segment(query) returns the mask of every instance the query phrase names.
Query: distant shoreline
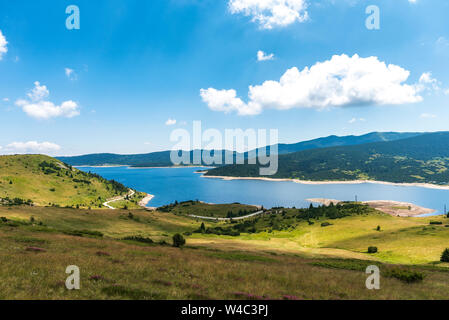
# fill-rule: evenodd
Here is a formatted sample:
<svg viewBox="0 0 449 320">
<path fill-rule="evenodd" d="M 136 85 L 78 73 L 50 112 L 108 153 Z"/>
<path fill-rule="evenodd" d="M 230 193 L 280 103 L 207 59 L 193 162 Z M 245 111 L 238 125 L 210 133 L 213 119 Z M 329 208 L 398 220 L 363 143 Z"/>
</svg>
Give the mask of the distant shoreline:
<svg viewBox="0 0 449 320">
<path fill-rule="evenodd" d="M 264 181 L 287 182 L 292 182 L 300 184 L 311 185 L 317 185 L 340 184 L 363 184 L 367 183 L 376 184 L 390 185 L 397 186 L 416 187 L 420 187 L 432 189 L 449 190 L 449 185 L 439 185 L 427 183 L 398 183 L 381 181 L 369 180 L 363 180 L 341 181 L 314 181 L 304 180 L 285 178 L 276 178 L 254 177 L 239 177 L 217 176 L 207 176 L 203 174 L 201 177 L 205 178 L 220 179 L 228 181 L 237 180 L 259 180 Z"/>
<path fill-rule="evenodd" d="M 215 167 L 207 166 L 196 165 L 182 166 L 159 166 L 145 167 L 141 167 L 130 165 L 82 165 L 80 166 L 72 166 L 75 168 L 112 168 L 127 167 L 130 169 L 147 169 L 168 168 L 174 168 L 172 169 L 181 168 L 206 168 L 210 169 Z"/>
<path fill-rule="evenodd" d="M 126 167 L 129 165 L 82 165 L 80 166 L 72 166 L 75 168 L 111 168 L 122 167 Z"/>
</svg>

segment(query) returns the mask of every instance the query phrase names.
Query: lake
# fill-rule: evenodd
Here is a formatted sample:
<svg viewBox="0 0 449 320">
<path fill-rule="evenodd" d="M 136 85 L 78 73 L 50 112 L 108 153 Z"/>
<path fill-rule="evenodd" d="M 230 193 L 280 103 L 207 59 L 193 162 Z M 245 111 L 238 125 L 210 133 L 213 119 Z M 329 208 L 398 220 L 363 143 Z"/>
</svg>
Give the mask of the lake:
<svg viewBox="0 0 449 320">
<path fill-rule="evenodd" d="M 196 171 L 204 168 L 140 168 L 118 167 L 84 167 L 80 170 L 95 172 L 107 179 L 113 179 L 131 188 L 154 195 L 155 197 L 147 206 L 157 207 L 177 201 L 198 200 L 210 203 L 230 203 L 237 202 L 241 203 L 262 205 L 267 208 L 278 206 L 291 207 L 307 207 L 311 204 L 305 199 L 312 198 L 325 198 L 343 200 L 355 200 L 356 194 L 359 201 L 378 200 L 390 200 L 414 203 L 420 206 L 437 210 L 439 214 L 443 213 L 445 204 L 449 204 L 449 190 L 434 189 L 411 186 L 400 186 L 368 183 L 362 184 L 329 184 L 315 185 L 301 184 L 285 181 L 236 180 L 228 181 L 217 179 L 202 178 Z"/>
</svg>

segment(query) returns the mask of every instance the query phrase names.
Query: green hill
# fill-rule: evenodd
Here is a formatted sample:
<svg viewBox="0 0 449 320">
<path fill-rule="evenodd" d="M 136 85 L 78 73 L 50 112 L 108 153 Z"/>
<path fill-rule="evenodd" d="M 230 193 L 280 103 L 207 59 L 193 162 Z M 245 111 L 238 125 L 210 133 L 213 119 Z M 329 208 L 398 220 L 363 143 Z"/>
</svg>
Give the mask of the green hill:
<svg viewBox="0 0 449 320">
<path fill-rule="evenodd" d="M 279 170 L 272 178 L 289 178 L 320 181 L 329 180 L 353 180 L 362 179 L 395 182 L 416 182 L 442 184 L 449 184 L 449 132 L 437 132 L 395 141 L 381 142 L 352 146 L 334 147 L 303 151 L 279 156 Z M 217 176 L 259 177 L 259 165 L 231 165 L 210 170 L 206 175 Z"/>
<path fill-rule="evenodd" d="M 0 202 L 7 205 L 26 203 L 33 203 L 39 206 L 77 206 L 86 208 L 89 207 L 100 207 L 105 200 L 118 195 L 122 195 L 128 193 L 128 188 L 114 181 L 109 181 L 97 175 L 88 173 L 75 169 L 56 159 L 42 155 L 15 155 L 13 156 L 0 156 Z"/>
</svg>

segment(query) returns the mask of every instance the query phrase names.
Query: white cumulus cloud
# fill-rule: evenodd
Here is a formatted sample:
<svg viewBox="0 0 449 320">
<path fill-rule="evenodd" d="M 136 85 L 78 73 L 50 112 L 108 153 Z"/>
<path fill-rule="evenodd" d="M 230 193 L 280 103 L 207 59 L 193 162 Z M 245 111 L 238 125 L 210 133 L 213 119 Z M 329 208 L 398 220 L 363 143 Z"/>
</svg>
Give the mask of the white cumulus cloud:
<svg viewBox="0 0 449 320">
<path fill-rule="evenodd" d="M 434 90 L 436 91 L 440 89 L 440 84 L 438 80 L 432 77 L 432 73 L 430 72 L 426 72 L 421 75 L 419 82 L 416 86 L 418 91 L 430 90 Z"/>
<path fill-rule="evenodd" d="M 274 27 L 283 27 L 296 22 L 303 22 L 308 19 L 307 4 L 306 0 L 229 0 L 228 7 L 229 5 L 229 11 L 233 14 L 243 14 L 252 18 L 252 21 L 260 24 L 261 28 L 267 29 L 271 29 Z"/>
<path fill-rule="evenodd" d="M 267 54 L 264 52 L 260 50 L 259 50 L 257 54 L 257 57 L 258 61 L 265 61 L 272 60 L 274 59 L 274 55 L 273 53 L 269 54 Z"/>
<path fill-rule="evenodd" d="M 165 124 L 168 126 L 171 126 L 176 124 L 178 122 L 176 121 L 178 120 L 169 118 L 166 122 Z"/>
<path fill-rule="evenodd" d="M 13 142 L 9 144 L 4 147 L 0 147 L 1 152 L 5 154 L 18 154 L 39 153 L 53 153 L 60 150 L 61 148 L 60 146 L 54 143 L 48 142 L 42 142 L 40 143 L 36 141 L 30 141 L 26 142 Z"/>
<path fill-rule="evenodd" d="M 3 34 L 1 30 L 0 31 L 0 60 L 2 60 L 3 56 L 4 55 L 6 54 L 8 50 L 7 45 L 8 43 L 5 36 Z"/>
<path fill-rule="evenodd" d="M 322 109 L 330 107 L 342 107 L 354 105 L 395 105 L 420 102 L 424 99 L 419 94 L 424 84 L 411 84 L 404 83 L 409 79 L 410 72 L 399 66 L 382 62 L 376 57 L 361 58 L 356 54 L 351 57 L 343 54 L 333 56 L 330 60 L 319 62 L 310 67 L 306 67 L 301 71 L 294 67 L 286 71 L 279 81 L 265 81 L 262 85 L 249 86 L 248 102 L 244 102 L 237 94 L 235 90 L 201 89 L 200 94 L 203 100 L 212 111 L 236 112 L 240 115 L 253 115 L 261 113 L 265 109 L 287 110 L 294 108 L 313 108 Z M 424 76 L 423 82 L 427 81 L 426 76 Z"/>
<path fill-rule="evenodd" d="M 71 118 L 80 115 L 79 107 L 77 103 L 71 100 L 65 101 L 59 105 L 55 105 L 53 102 L 46 100 L 50 93 L 46 86 L 40 84 L 37 80 L 34 84 L 35 86 L 27 95 L 29 99 L 21 99 L 17 100 L 15 104 L 19 107 L 22 108 L 25 113 L 30 116 L 39 119 L 47 119 L 57 117 L 62 117 Z"/>
</svg>

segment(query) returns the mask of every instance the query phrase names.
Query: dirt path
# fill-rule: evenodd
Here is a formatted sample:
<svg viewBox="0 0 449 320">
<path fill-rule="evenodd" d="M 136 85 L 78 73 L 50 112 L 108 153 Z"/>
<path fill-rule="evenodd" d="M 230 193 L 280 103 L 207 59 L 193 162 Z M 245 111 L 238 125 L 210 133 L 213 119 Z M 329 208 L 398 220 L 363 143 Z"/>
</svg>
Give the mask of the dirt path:
<svg viewBox="0 0 449 320">
<path fill-rule="evenodd" d="M 262 210 L 245 216 L 230 218 L 225 218 L 207 217 L 203 216 L 189 215 L 190 217 L 202 219 L 220 221 L 230 221 L 231 219 L 234 220 L 241 220 L 256 216 L 261 214 L 265 211 Z"/>
<path fill-rule="evenodd" d="M 117 196 L 119 197 L 115 197 L 109 200 L 104 203 L 103 202 L 103 207 L 104 206 L 112 210 L 116 210 L 117 209 L 109 205 L 110 203 L 118 201 L 124 200 L 126 196 Z M 133 196 L 135 193 L 135 191 L 131 189 L 129 189 L 129 193 L 126 195 L 129 197 Z"/>
</svg>

